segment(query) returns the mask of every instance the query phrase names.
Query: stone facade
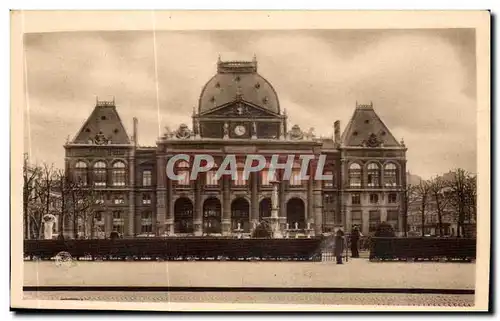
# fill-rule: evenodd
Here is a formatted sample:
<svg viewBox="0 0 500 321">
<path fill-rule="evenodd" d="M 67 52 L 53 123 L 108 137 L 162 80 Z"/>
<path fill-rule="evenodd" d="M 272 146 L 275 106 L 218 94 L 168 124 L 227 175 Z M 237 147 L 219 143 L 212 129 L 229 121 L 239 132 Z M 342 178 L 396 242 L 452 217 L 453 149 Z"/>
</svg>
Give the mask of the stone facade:
<svg viewBox="0 0 500 321">
<path fill-rule="evenodd" d="M 114 102 L 97 102 L 93 111 L 73 140 L 66 144 L 66 171 L 70 177 L 101 193 L 102 199 L 98 205 L 103 210 L 96 218 L 96 224 L 104 236 L 115 230 L 126 236 L 171 235 L 248 235 L 263 218 L 270 216 L 271 206 L 272 181 L 278 180 L 278 211 L 282 228 L 289 237 L 333 232 L 338 228 L 350 230 L 353 224 L 360 225 L 363 233 L 368 234 L 377 222 L 388 221 L 400 232 L 403 225 L 401 194 L 406 181 L 406 147 L 395 139 L 375 112 L 372 105 L 356 105 L 353 116 L 341 136 L 340 122 L 335 121 L 333 138 L 317 138 L 312 130 L 304 131 L 297 124 L 288 129 L 286 112 L 280 107 L 278 96 L 269 82 L 257 73 L 257 60 L 246 62 L 217 62 L 217 74 L 207 82 L 200 96 L 198 109 L 193 111 L 191 128 L 184 123 L 174 130 L 167 128 L 154 147 L 142 147 L 137 144 L 138 121 L 134 118 L 134 131 L 131 137 L 127 135 Z M 169 159 L 179 153 L 191 155 L 204 154 L 213 155 L 216 167 L 226 155 L 235 155 L 242 165 L 247 154 L 259 154 L 268 158 L 272 155 L 280 155 L 284 163 L 289 155 L 294 155 L 296 164 L 290 180 L 281 180 L 280 170 L 274 178 L 268 176 L 266 170 L 251 174 L 248 180 L 223 177 L 217 181 L 212 172 L 202 173 L 196 181 L 173 181 L 166 176 L 166 167 Z M 299 155 L 311 155 L 315 158 L 310 162 L 309 179 L 300 181 L 296 175 L 300 168 Z M 314 180 L 313 175 L 320 155 L 327 155 L 323 173 L 334 175 L 331 181 Z M 174 171 L 179 174 L 189 173 L 191 162 L 176 162 Z"/>
</svg>

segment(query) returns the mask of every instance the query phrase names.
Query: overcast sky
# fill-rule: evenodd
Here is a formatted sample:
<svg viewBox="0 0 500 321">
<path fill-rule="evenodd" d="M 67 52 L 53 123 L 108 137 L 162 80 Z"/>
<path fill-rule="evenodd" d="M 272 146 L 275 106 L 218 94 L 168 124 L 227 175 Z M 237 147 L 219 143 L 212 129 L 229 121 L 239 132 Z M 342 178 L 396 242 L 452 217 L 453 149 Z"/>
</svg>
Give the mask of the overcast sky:
<svg viewBox="0 0 500 321">
<path fill-rule="evenodd" d="M 222 31 L 156 32 L 156 63 L 153 32 L 87 32 L 27 34 L 25 40 L 29 117 L 25 116 L 25 151 L 30 149 L 33 161 L 53 163 L 63 168 L 65 142 L 67 137 L 73 138 L 93 109 L 97 95 L 101 100 L 115 98 L 119 113 L 130 136 L 133 116 L 139 118 L 139 140 L 142 145 L 154 146 L 159 127 L 175 128 L 182 122 L 189 124 L 192 110 L 197 104 L 202 87 L 215 73 L 218 54 L 224 60 L 248 60 L 257 55 L 259 73 L 272 83 L 277 92 L 281 107 L 286 108 L 291 125 L 297 124 L 304 129 L 314 126 L 316 135 L 332 136 L 334 120 L 340 120 L 343 131 L 353 112 L 356 101 L 363 103 L 373 102 L 375 110 L 398 141 L 403 137 L 408 149 L 408 170 L 425 178 L 459 167 L 476 173 L 476 80 L 474 31 L 463 29 L 438 30 L 351 30 L 279 31 Z M 161 108 L 158 120 L 157 103 Z"/>
</svg>

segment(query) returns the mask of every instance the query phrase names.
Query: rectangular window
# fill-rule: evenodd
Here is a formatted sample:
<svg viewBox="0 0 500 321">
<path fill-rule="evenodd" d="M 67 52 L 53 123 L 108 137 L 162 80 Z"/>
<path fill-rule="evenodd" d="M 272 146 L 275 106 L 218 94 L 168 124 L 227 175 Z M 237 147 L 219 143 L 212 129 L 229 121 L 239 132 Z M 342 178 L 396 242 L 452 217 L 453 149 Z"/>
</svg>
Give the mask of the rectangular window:
<svg viewBox="0 0 500 321">
<path fill-rule="evenodd" d="M 123 196 L 116 196 L 114 199 L 114 204 L 117 205 L 121 205 L 125 204 L 125 201 Z"/>
<path fill-rule="evenodd" d="M 151 186 L 152 184 L 152 171 L 150 170 L 144 170 L 142 174 L 143 181 L 142 185 L 145 186 Z"/>
<path fill-rule="evenodd" d="M 371 210 L 373 211 L 369 211 L 369 231 L 374 233 L 377 227 L 380 222 L 380 212 L 377 210 Z"/>
<path fill-rule="evenodd" d="M 152 215 L 152 213 L 148 211 L 149 212 L 143 212 L 141 215 L 141 234 L 149 234 L 153 232 Z"/>
<path fill-rule="evenodd" d="M 356 193 L 357 194 L 352 194 L 351 199 L 351 204 L 353 205 L 357 205 L 361 204 L 360 198 L 360 194 Z"/>
<path fill-rule="evenodd" d="M 209 186 L 216 186 L 220 183 L 219 182 L 216 176 L 216 170 L 211 170 L 206 173 L 206 185 Z"/>
<path fill-rule="evenodd" d="M 388 202 L 391 203 L 396 203 L 397 201 L 397 194 L 395 193 L 390 193 L 388 196 Z"/>
<path fill-rule="evenodd" d="M 113 231 L 115 231 L 121 234 L 123 234 L 124 230 L 124 219 L 121 211 L 113 211 Z"/>
<path fill-rule="evenodd" d="M 399 211 L 395 210 L 388 210 L 387 213 L 387 221 L 396 221 L 397 223 L 399 215 Z"/>
<path fill-rule="evenodd" d="M 302 182 L 300 170 L 293 170 L 290 176 L 290 181 L 289 179 L 290 186 L 301 186 L 302 184 Z"/>
<path fill-rule="evenodd" d="M 352 226 L 358 225 L 356 226 L 360 227 L 362 226 L 362 212 L 360 211 L 351 211 L 351 218 Z"/>
<path fill-rule="evenodd" d="M 262 179 L 261 185 L 264 186 L 270 186 L 272 181 L 274 180 L 274 177 L 276 172 L 275 171 L 273 175 L 271 175 L 269 170 L 265 170 L 261 171 L 261 181 Z"/>
<path fill-rule="evenodd" d="M 148 205 L 151 204 L 151 196 L 148 194 L 144 194 L 143 197 L 142 202 L 144 205 Z"/>
<path fill-rule="evenodd" d="M 370 203 L 375 204 L 377 204 L 379 199 L 378 196 L 378 194 L 370 194 Z"/>
<path fill-rule="evenodd" d="M 244 186 L 248 183 L 247 182 L 244 175 L 244 171 L 242 170 L 237 170 L 236 180 L 233 181 L 235 186 Z"/>
<path fill-rule="evenodd" d="M 177 184 L 181 186 L 189 186 L 190 184 L 190 174 L 188 170 L 179 170 Z"/>
</svg>

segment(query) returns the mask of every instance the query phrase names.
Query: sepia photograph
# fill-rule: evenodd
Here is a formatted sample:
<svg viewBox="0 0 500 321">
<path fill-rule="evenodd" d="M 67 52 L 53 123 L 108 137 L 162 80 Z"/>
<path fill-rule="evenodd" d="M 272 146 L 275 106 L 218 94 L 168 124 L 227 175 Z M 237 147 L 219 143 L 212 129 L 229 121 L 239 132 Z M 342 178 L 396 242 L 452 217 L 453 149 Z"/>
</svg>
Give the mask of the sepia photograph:
<svg viewBox="0 0 500 321">
<path fill-rule="evenodd" d="M 11 309 L 201 311 L 205 310 L 304 311 L 475 311 L 488 310 L 490 273 L 490 13 L 486 11 L 337 11 L 11 11 L 11 123 L 17 125 L 11 128 Z"/>
</svg>

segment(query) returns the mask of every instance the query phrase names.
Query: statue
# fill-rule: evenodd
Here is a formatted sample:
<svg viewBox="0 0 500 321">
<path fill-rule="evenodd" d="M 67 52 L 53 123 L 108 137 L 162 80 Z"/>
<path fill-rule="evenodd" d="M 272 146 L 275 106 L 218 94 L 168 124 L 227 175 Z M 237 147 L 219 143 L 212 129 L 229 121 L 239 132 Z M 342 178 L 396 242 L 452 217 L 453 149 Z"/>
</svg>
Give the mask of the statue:
<svg viewBox="0 0 500 321">
<path fill-rule="evenodd" d="M 103 131 L 99 131 L 98 135 L 97 133 L 94 139 L 95 144 L 100 145 L 104 145 L 108 143 L 108 141 L 105 136 L 102 132 Z"/>
<path fill-rule="evenodd" d="M 295 225 L 295 229 L 298 230 L 298 222 L 295 222 L 294 225 Z"/>
<path fill-rule="evenodd" d="M 224 133 L 224 137 L 228 137 L 229 133 L 229 126 L 227 122 L 225 123 L 224 124 L 223 131 Z"/>
<path fill-rule="evenodd" d="M 44 239 L 52 239 L 53 229 L 54 224 L 56 220 L 56 218 L 54 215 L 50 214 L 46 214 L 43 218 L 44 228 Z"/>
<path fill-rule="evenodd" d="M 191 136 L 191 132 L 186 124 L 181 124 L 176 132 L 176 137 L 180 139 L 186 139 L 190 137 Z"/>
</svg>

